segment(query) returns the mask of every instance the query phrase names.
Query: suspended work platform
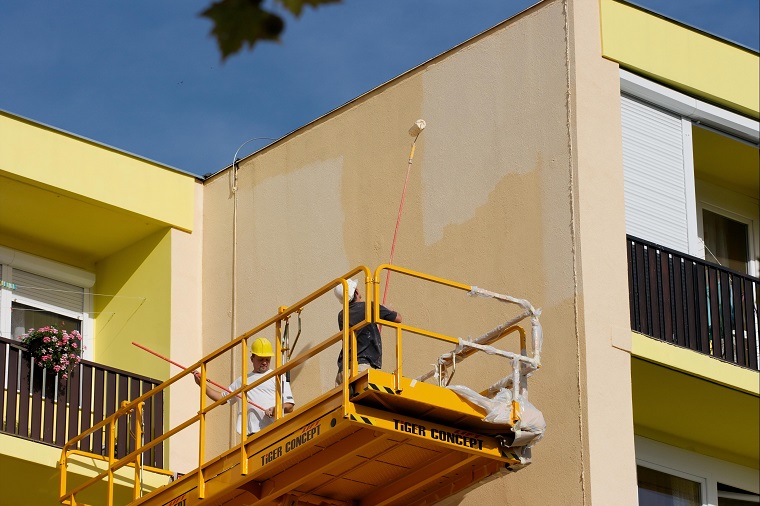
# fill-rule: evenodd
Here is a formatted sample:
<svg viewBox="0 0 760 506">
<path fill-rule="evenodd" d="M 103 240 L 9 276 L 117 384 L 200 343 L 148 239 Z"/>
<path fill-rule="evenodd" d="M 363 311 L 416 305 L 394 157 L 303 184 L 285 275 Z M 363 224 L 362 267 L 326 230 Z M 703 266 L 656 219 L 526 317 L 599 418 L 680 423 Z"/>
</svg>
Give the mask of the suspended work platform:
<svg viewBox="0 0 760 506">
<path fill-rule="evenodd" d="M 114 473 L 120 468 L 133 468 L 135 480 L 130 505 L 172 506 L 211 505 L 249 506 L 346 505 L 428 505 L 507 472 L 519 470 L 530 462 L 530 446 L 540 438 L 544 429 L 542 414 L 527 400 L 527 377 L 540 366 L 541 330 L 537 311 L 527 301 L 384 264 L 373 274 L 362 266 L 344 275 L 223 347 L 141 397 L 127 403 L 111 417 L 66 444 L 61 457 L 61 503 L 66 504 L 120 504 L 114 497 Z M 77 440 L 99 430 L 112 434 L 117 424 L 140 418 L 142 406 L 153 395 L 197 369 L 205 382 L 208 363 L 237 346 L 246 347 L 264 329 L 276 330 L 276 368 L 262 378 L 229 394 L 239 395 L 272 377 L 278 378 L 337 343 L 343 343 L 343 384 L 298 405 L 292 413 L 283 416 L 281 395 L 277 394 L 275 422 L 259 432 L 239 439 L 237 444 L 209 460 L 205 454 L 208 413 L 222 405 L 199 395 L 199 414 L 142 446 L 139 428 L 135 432 L 135 450 L 124 458 L 92 456 L 107 461 L 109 469 L 85 483 L 67 489 L 66 463 L 83 452 L 76 450 Z M 523 311 L 474 340 L 464 340 L 399 323 L 373 319 L 396 333 L 395 368 L 391 373 L 373 369 L 350 375 L 359 368 L 349 343 L 355 342 L 355 333 L 378 313 L 379 274 L 383 269 L 517 305 Z M 344 319 L 344 330 L 294 357 L 287 329 L 288 318 L 341 283 L 347 293 L 347 280 L 358 274 L 366 277 L 367 311 L 365 321 L 350 328 Z M 161 442 L 190 428 L 194 428 L 200 449 L 196 469 L 150 492 L 140 486 L 141 456 Z M 505 358 L 505 374 L 479 394 L 462 386 L 447 388 L 458 362 L 480 352 Z M 451 351 L 438 356 L 434 370 L 412 379 L 402 375 L 404 333 L 453 344 Z M 521 352 L 504 351 L 494 345 L 503 338 L 516 338 Z M 241 353 L 242 376 L 247 377 L 247 353 Z M 518 322 L 530 321 L 530 340 Z M 93 500 L 93 487 L 104 494 Z M 345 315 L 349 300 L 343 298 Z"/>
</svg>

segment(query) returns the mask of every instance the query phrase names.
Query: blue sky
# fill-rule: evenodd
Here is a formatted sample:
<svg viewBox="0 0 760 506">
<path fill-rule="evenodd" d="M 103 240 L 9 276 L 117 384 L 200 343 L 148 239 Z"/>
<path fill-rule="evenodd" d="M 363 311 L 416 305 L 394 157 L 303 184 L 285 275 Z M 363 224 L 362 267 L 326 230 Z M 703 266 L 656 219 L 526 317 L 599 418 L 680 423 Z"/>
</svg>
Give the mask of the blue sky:
<svg viewBox="0 0 760 506">
<path fill-rule="evenodd" d="M 195 174 L 214 173 L 230 164 L 239 145 L 253 137 L 280 137 L 532 5 L 535 0 L 345 0 L 341 4 L 306 10 L 299 20 L 288 19 L 282 43 L 263 43 L 252 52 L 245 50 L 222 63 L 214 42 L 209 36 L 210 22 L 197 16 L 212 0 L 151 0 L 105 1 L 0 0 L 0 109 L 80 135 Z M 756 50 L 758 49 L 759 0 L 636 0 L 639 5 Z M 241 156 L 262 146 L 264 142 L 251 142 L 241 152 Z"/>
</svg>

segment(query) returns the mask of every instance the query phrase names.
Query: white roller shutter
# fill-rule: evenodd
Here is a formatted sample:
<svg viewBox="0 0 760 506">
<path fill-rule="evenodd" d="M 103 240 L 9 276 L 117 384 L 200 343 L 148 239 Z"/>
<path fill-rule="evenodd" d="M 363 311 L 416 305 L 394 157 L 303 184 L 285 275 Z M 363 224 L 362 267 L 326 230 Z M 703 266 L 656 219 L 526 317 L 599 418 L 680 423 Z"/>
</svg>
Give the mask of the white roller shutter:
<svg viewBox="0 0 760 506">
<path fill-rule="evenodd" d="M 13 269 L 13 281 L 16 285 L 15 295 L 23 297 L 64 309 L 78 313 L 84 312 L 84 289 L 80 287 L 17 269 Z"/>
<path fill-rule="evenodd" d="M 667 113 L 661 110 L 623 95 L 621 99 L 626 229 L 628 234 L 689 254 L 689 205 L 688 190 L 694 194 L 685 170 L 692 170 L 691 163 L 685 156 L 685 149 L 691 151 L 691 146 L 684 146 L 684 136 L 681 116 Z"/>
</svg>

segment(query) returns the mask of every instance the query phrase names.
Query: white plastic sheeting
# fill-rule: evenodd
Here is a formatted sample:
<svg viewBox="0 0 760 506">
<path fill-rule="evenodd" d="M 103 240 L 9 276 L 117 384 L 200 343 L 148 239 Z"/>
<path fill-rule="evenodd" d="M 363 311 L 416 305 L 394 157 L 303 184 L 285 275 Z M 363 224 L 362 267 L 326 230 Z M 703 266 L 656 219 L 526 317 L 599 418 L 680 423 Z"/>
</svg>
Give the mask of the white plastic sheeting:
<svg viewBox="0 0 760 506">
<path fill-rule="evenodd" d="M 482 421 L 509 427 L 515 435 L 514 441 L 510 443 L 510 447 L 522 447 L 526 463 L 530 460 L 530 447 L 541 439 L 546 429 L 546 424 L 542 413 L 528 399 L 527 378 L 540 367 L 540 356 L 543 343 L 543 333 L 539 318 L 542 310 L 534 308 L 529 301 L 489 291 L 473 286 L 468 295 L 495 299 L 510 304 L 515 304 L 524 310 L 519 315 L 511 318 L 484 334 L 472 340 L 459 339 L 458 344 L 452 351 L 439 356 L 435 369 L 415 379 L 421 382 L 434 376 L 440 386 L 450 381 L 456 368 L 457 361 L 465 358 L 475 350 L 502 357 L 509 361 L 511 369 L 510 373 L 487 389 L 488 397 L 480 394 L 465 386 L 455 385 L 446 386 L 468 401 L 484 409 L 486 414 Z M 523 348 L 519 354 L 499 349 L 489 344 L 499 338 L 505 330 L 526 319 L 530 320 L 531 329 L 530 350 Z M 519 405 L 518 420 L 513 424 L 513 400 Z M 445 376 L 448 368 L 452 369 L 447 382 Z"/>
<path fill-rule="evenodd" d="M 511 418 L 513 394 L 512 390 L 503 388 L 492 398 L 486 397 L 465 386 L 456 385 L 446 387 L 470 402 L 484 409 L 486 413 L 483 421 L 499 425 L 512 426 Z M 542 438 L 546 428 L 546 424 L 542 413 L 535 406 L 519 394 L 516 399 L 520 406 L 519 415 L 520 419 L 515 427 L 511 427 L 515 434 L 515 440 L 511 446 L 520 446 L 531 447 Z"/>
</svg>

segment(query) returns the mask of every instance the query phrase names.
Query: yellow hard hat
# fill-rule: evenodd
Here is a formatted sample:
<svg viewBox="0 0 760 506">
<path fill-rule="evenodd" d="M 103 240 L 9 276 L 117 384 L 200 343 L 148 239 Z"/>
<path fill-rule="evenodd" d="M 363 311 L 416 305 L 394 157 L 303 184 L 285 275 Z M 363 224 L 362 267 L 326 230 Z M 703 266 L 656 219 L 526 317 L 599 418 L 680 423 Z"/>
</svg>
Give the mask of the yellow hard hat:
<svg viewBox="0 0 760 506">
<path fill-rule="evenodd" d="M 258 338 L 251 344 L 251 353 L 261 357 L 273 357 L 274 355 L 272 347 L 270 341 L 265 338 Z"/>
</svg>

